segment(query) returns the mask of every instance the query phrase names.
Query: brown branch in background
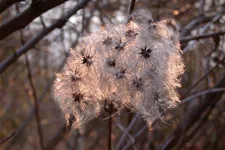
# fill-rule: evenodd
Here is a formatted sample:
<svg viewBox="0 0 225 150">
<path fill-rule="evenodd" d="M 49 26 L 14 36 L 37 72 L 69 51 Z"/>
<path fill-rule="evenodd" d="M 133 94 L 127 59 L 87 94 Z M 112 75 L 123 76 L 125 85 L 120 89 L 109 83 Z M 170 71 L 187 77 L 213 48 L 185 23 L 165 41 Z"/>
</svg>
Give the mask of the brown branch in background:
<svg viewBox="0 0 225 150">
<path fill-rule="evenodd" d="M 206 108 L 206 109 L 202 114 L 204 115 L 199 117 L 201 118 L 197 120 L 199 121 L 194 124 L 196 125 L 192 125 L 193 127 L 188 130 L 183 136 L 180 140 L 178 144 L 177 144 L 175 149 L 181 149 L 185 143 L 186 143 L 193 138 L 194 134 L 195 136 L 196 134 L 204 125 L 207 121 L 209 116 L 212 112 L 212 111 L 216 105 L 216 103 L 211 104 L 213 105 L 208 106 L 208 108 Z"/>
<path fill-rule="evenodd" d="M 68 126 L 65 122 L 63 125 L 62 125 L 58 132 L 56 132 L 56 133 L 51 139 L 50 141 L 49 139 L 47 146 L 44 148 L 47 150 L 53 150 L 61 140 L 62 139 L 67 135 L 68 135 L 68 134 L 72 127 L 72 125 L 75 120 L 74 115 L 70 115 L 68 120 L 69 120 Z"/>
<path fill-rule="evenodd" d="M 40 17 L 40 21 L 44 30 L 46 28 L 46 24 L 45 23 L 42 15 L 40 15 L 39 19 Z"/>
<path fill-rule="evenodd" d="M 125 128 L 125 127 L 121 125 L 119 121 L 117 121 L 116 124 L 120 129 L 120 130 L 124 131 L 122 132 L 124 133 L 128 136 L 129 140 L 131 143 L 135 143 L 135 139 L 134 138 L 127 130 L 127 128 Z"/>
<path fill-rule="evenodd" d="M 201 28 L 200 33 L 201 34 L 203 34 L 210 26 L 216 22 L 222 17 L 225 12 L 225 7 L 224 5 L 220 12 L 216 13 L 216 14 L 212 19 L 212 20 L 207 23 Z M 190 44 L 188 44 L 184 49 L 183 47 L 183 51 L 182 49 L 183 53 L 186 53 L 196 42 L 196 40 L 195 40 Z"/>
<path fill-rule="evenodd" d="M 34 101 L 36 121 L 37 123 L 38 131 L 41 149 L 44 150 L 43 134 L 42 131 L 40 118 L 39 109 L 39 105 L 37 96 L 35 87 L 33 82 L 31 69 L 30 62 L 29 62 L 27 54 L 25 54 L 26 64 L 26 65 L 28 72 L 28 77 L 29 81 L 32 91 Z"/>
<path fill-rule="evenodd" d="M 14 136 L 16 132 L 15 131 L 12 133 L 7 137 L 1 141 L 0 140 L 0 145 L 1 145 L 7 141 L 12 137 Z"/>
<path fill-rule="evenodd" d="M 107 104 L 108 103 L 107 100 L 105 100 L 104 108 L 105 112 L 108 112 L 108 117 L 109 115 L 108 120 L 108 150 L 111 150 L 112 148 L 112 115 L 114 111 L 116 111 L 116 109 L 114 107 L 113 103 L 109 102 L 108 107 Z"/>
<path fill-rule="evenodd" d="M 35 107 L 33 107 L 30 111 L 30 113 L 28 113 L 29 115 L 24 122 L 20 125 L 16 131 L 16 134 L 15 135 L 7 146 L 6 149 L 7 150 L 9 150 L 19 138 L 21 134 L 25 128 L 29 123 L 35 115 Z M 53 77 L 52 77 L 47 85 L 43 91 L 41 95 L 38 99 L 38 103 L 40 103 L 44 99 L 46 95 L 49 91 L 52 85 L 54 80 L 55 80 L 55 76 Z M 60 71 L 64 65 L 64 64 L 66 60 L 64 60 L 63 63 L 62 63 L 57 71 Z"/>
<path fill-rule="evenodd" d="M 189 34 L 191 34 L 189 33 L 199 25 L 204 22 L 209 22 L 207 21 L 213 20 L 211 19 L 215 16 L 212 15 L 210 16 L 200 16 L 194 19 L 183 28 L 180 34 L 182 36 L 180 37 L 187 36 Z"/>
<path fill-rule="evenodd" d="M 111 144 L 112 130 L 112 119 L 111 115 L 110 117 L 111 113 L 109 113 L 108 126 L 108 150 L 111 150 L 112 144 Z"/>
<path fill-rule="evenodd" d="M 220 18 L 225 12 L 225 7 L 223 6 L 220 12 L 216 13 L 215 15 L 205 16 L 200 15 L 200 16 L 195 19 L 194 19 L 183 28 L 180 34 L 181 37 L 187 36 L 189 33 L 199 25 L 204 22 L 208 22 L 213 20 L 214 19 L 218 17 Z"/>
<path fill-rule="evenodd" d="M 193 40 L 198 40 L 208 38 L 219 36 L 225 35 L 225 31 L 220 31 L 218 32 L 212 33 L 208 33 L 200 35 L 194 36 L 181 37 L 180 40 L 180 42 L 187 42 Z"/>
<path fill-rule="evenodd" d="M 117 143 L 116 148 L 117 150 L 121 149 L 123 143 L 125 138 L 126 138 L 127 134 L 125 134 L 130 132 L 130 131 L 133 127 L 137 121 L 138 117 L 138 114 L 136 114 L 131 121 L 129 125 L 126 129 L 126 132 L 123 132 L 123 133 Z"/>
<path fill-rule="evenodd" d="M 200 117 L 207 109 L 211 111 L 207 111 L 210 112 L 211 112 L 212 109 L 220 99 L 224 92 L 222 91 L 220 92 L 207 94 L 205 98 L 202 102 L 201 104 L 200 104 L 196 107 L 187 111 L 181 122 L 169 137 L 165 140 L 163 144 L 161 145 L 160 150 L 171 149 L 181 142 L 181 136 L 186 132 L 188 132 L 188 128 L 189 129 L 198 121 Z M 220 88 L 225 86 L 225 77 L 223 77 L 214 88 Z M 209 115 L 209 113 L 206 114 Z M 210 104 L 212 105 L 209 105 Z"/>
<path fill-rule="evenodd" d="M 35 114 L 37 125 L 37 130 L 39 137 L 40 146 L 42 150 L 44 150 L 43 134 L 42 131 L 40 118 L 39 109 L 39 105 L 37 96 L 35 87 L 33 81 L 32 73 L 30 63 L 26 52 L 25 56 L 26 66 L 28 73 L 28 78 L 30 86 L 31 86 L 33 98 L 34 100 L 34 106 Z M 20 30 L 20 36 L 21 44 L 22 46 L 25 42 L 24 37 L 22 30 Z M 16 5 L 16 10 L 18 14 L 20 12 L 19 7 L 20 6 Z"/>
<path fill-rule="evenodd" d="M 27 51 L 32 47 L 40 40 L 49 33 L 56 28 L 58 28 L 62 27 L 65 23 L 63 25 L 62 21 L 65 22 L 69 19 L 66 19 L 67 18 L 68 18 L 74 14 L 80 9 L 86 6 L 87 4 L 90 0 L 85 0 L 77 4 L 77 6 L 72 9 L 62 18 L 56 22 L 52 25 L 41 32 L 39 34 L 29 41 L 25 43 L 25 45 L 16 52 L 18 52 L 22 53 L 19 55 L 21 55 Z M 35 114 L 35 108 L 33 108 L 29 114 L 29 115 L 22 125 L 16 130 L 16 134 L 15 135 L 8 145 L 7 144 L 6 150 L 9 150 L 19 138 L 21 134 L 25 128 L 29 123 L 32 119 Z M 44 98 L 45 96 L 48 92 L 55 78 L 54 76 L 47 85 L 40 97 L 39 96 L 38 102 L 41 102 Z M 2 67 L 5 69 L 12 63 L 19 57 L 18 55 L 14 55 L 10 57 L 9 57 L 8 61 L 14 61 L 7 66 L 1 65 L 0 63 L 0 68 Z M 64 64 L 65 60 L 64 60 L 62 64 L 59 68 L 58 71 L 61 70 Z M 52 140 L 54 141 L 59 141 L 57 138 L 55 139 Z M 51 147 L 50 145 L 48 146 L 47 144 L 46 148 Z M 62 127 L 65 128 L 61 130 L 63 130 L 67 127 L 65 126 Z M 12 60 L 12 58 L 15 59 L 15 60 Z M 61 26 L 59 26 L 60 24 L 61 22 Z M 64 17 L 65 19 L 63 19 Z"/>
<path fill-rule="evenodd" d="M 158 22 L 160 19 L 160 10 L 161 4 L 161 0 L 157 0 L 156 5 L 156 18 L 155 18 Z"/>
<path fill-rule="evenodd" d="M 194 98 L 199 97 L 207 94 L 210 93 L 218 92 L 225 91 L 225 87 L 221 88 L 215 88 L 202 91 L 201 91 L 186 98 L 182 100 L 181 101 L 178 105 L 181 106 L 179 105 L 186 104 L 187 102 L 191 102 L 189 101 L 196 99 Z"/>
<path fill-rule="evenodd" d="M 219 67 L 220 63 L 217 63 L 216 66 L 215 66 L 210 70 L 203 76 L 191 86 L 181 98 L 182 99 L 186 97 L 195 87 L 201 83 L 201 81 L 202 81 L 210 74 L 218 67 Z M 224 57 L 223 60 L 225 59 Z"/>
<path fill-rule="evenodd" d="M 144 125 L 144 126 L 140 128 L 141 129 L 137 131 L 139 132 L 135 132 L 137 133 L 133 136 L 135 140 L 133 143 L 127 142 L 127 144 L 121 149 L 125 150 L 129 149 L 139 141 L 142 139 L 140 136 L 143 132 L 144 134 L 144 131 L 148 131 L 149 128 L 147 124 Z"/>
<path fill-rule="evenodd" d="M 35 114 L 36 118 L 37 126 L 38 127 L 37 130 L 39 137 L 40 146 L 42 150 L 43 150 L 44 146 L 43 141 L 43 136 L 41 126 L 39 112 L 39 105 L 37 101 L 37 96 L 34 84 L 32 79 L 32 75 L 29 61 L 26 53 L 26 65 L 28 72 L 28 78 L 32 91 L 34 101 L 35 105 L 34 110 L 35 110 Z M 22 30 L 20 30 L 20 36 L 21 44 L 23 45 L 25 42 Z M 19 7 L 17 4 L 16 7 L 17 13 L 19 13 Z"/>
<path fill-rule="evenodd" d="M 4 39 L 6 37 L 12 33 L 18 30 L 23 28 L 27 25 L 33 20 L 37 17 L 39 16 L 50 9 L 51 9 L 65 2 L 65 0 L 53 0 L 55 1 L 50 0 L 46 0 L 44 1 L 40 1 L 34 5 L 30 5 L 27 9 L 15 17 L 10 20 L 7 21 L 3 23 L 0 27 L 0 40 Z"/>
<path fill-rule="evenodd" d="M 61 28 L 65 25 L 69 18 L 73 15 L 79 10 L 87 5 L 87 3 L 91 0 L 83 0 L 82 2 L 78 3 L 75 7 L 68 11 L 68 13 L 64 16 L 62 17 L 50 26 L 45 29 L 44 29 L 40 32 L 34 37 L 28 41 L 12 55 L 7 58 L 2 62 L 0 64 L 0 74 L 4 72 L 6 68 L 7 68 L 14 62 L 23 54 L 36 45 L 41 39 L 47 35 L 52 31 L 57 28 Z M 1 37 L 1 33 L 0 35 Z"/>
<path fill-rule="evenodd" d="M 8 8 L 15 3 L 22 1 L 24 0 L 1 0 L 0 3 L 0 14 L 6 10 Z"/>
<path fill-rule="evenodd" d="M 221 125 L 221 126 L 214 141 L 214 142 L 211 147 L 208 148 L 211 150 L 215 150 L 220 148 L 216 147 L 218 146 L 218 144 L 225 132 L 225 124 Z"/>
<path fill-rule="evenodd" d="M 29 114 L 29 115 L 24 122 L 20 125 L 16 131 L 16 134 L 15 135 L 7 146 L 6 149 L 7 150 L 9 150 L 19 138 L 21 134 L 25 128 L 29 123 L 35 115 L 35 108 L 32 108 Z M 38 100 L 38 102 L 41 102 L 44 98 L 48 92 L 54 80 L 54 78 L 53 78 L 46 87 L 42 94 L 41 95 Z"/>
<path fill-rule="evenodd" d="M 203 15 L 204 17 L 205 11 L 204 12 L 205 2 L 206 4 L 205 0 L 199 0 L 200 6 L 198 10 L 198 15 L 201 16 Z"/>
<path fill-rule="evenodd" d="M 129 15 L 131 15 L 133 11 L 135 6 L 135 1 L 137 0 L 131 0 L 131 2 L 129 10 Z"/>
</svg>

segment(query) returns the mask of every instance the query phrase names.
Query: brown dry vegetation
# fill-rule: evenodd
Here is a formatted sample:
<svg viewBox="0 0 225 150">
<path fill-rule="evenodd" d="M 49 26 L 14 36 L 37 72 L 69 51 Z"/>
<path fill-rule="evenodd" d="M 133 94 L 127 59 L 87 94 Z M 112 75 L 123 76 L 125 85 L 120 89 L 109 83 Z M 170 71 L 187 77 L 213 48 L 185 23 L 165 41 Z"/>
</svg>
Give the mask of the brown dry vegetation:
<svg viewBox="0 0 225 150">
<path fill-rule="evenodd" d="M 24 0 L 0 0 L 0 105 L 0 149 L 74 149 L 83 150 L 90 149 L 103 150 L 108 148 L 108 124 L 107 113 L 102 112 L 99 118 L 90 121 L 79 129 L 71 131 L 71 122 L 67 124 L 57 104 L 51 94 L 51 88 L 56 73 L 62 69 L 70 48 L 76 46 L 82 36 L 100 30 L 101 26 L 111 23 L 121 23 L 128 15 L 131 0 L 118 1 L 114 0 L 74 0 L 67 1 L 59 0 Z M 225 101 L 224 97 L 225 83 L 224 69 L 225 65 L 225 25 L 225 0 L 151 0 L 136 0 L 135 9 L 141 9 L 146 8 L 150 10 L 155 21 L 166 19 L 174 19 L 178 25 L 185 66 L 185 72 L 182 78 L 182 87 L 178 91 L 181 102 L 176 108 L 166 112 L 163 118 L 155 121 L 150 131 L 147 124 L 139 115 L 129 110 L 124 110 L 112 118 L 112 149 L 158 149 L 197 150 L 224 149 L 225 145 Z"/>
</svg>

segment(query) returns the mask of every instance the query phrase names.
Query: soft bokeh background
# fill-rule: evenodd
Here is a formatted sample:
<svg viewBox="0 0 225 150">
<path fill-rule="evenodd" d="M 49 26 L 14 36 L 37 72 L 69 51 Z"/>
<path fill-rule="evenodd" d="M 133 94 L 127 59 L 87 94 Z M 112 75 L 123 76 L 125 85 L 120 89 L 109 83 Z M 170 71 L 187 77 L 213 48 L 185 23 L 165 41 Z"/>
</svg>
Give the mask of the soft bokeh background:
<svg viewBox="0 0 225 150">
<path fill-rule="evenodd" d="M 0 0 L 0 143 L 8 137 L 10 139 L 0 144 L 0 149 L 31 150 L 37 150 L 42 149 L 40 145 L 40 136 L 44 138 L 42 140 L 45 149 L 72 150 L 103 150 L 107 149 L 108 123 L 104 113 L 97 119 L 93 120 L 78 130 L 70 131 L 60 110 L 51 95 L 51 87 L 55 72 L 57 72 L 62 68 L 70 48 L 76 46 L 82 36 L 99 30 L 105 24 L 113 23 L 114 24 L 123 23 L 128 15 L 131 0 L 71 0 L 67 1 L 59 0 Z M 135 9 L 141 9 L 145 8 L 151 11 L 154 20 L 174 19 L 178 24 L 183 55 L 186 67 L 186 71 L 182 79 L 182 88 L 178 89 L 180 94 L 181 102 L 177 108 L 167 112 L 162 120 L 156 120 L 150 131 L 145 122 L 135 113 L 125 111 L 113 117 L 112 141 L 113 149 L 139 149 L 143 150 L 162 149 L 206 150 L 225 149 L 225 99 L 224 95 L 225 85 L 225 78 L 224 73 L 225 59 L 225 0 L 219 0 L 136 0 Z M 38 104 L 39 122 L 36 121 L 37 116 L 35 100 Z M 31 16 L 35 16 L 31 22 L 27 22 Z M 76 10 L 70 16 L 71 10 Z M 44 13 L 45 7 L 48 11 Z"/>
</svg>

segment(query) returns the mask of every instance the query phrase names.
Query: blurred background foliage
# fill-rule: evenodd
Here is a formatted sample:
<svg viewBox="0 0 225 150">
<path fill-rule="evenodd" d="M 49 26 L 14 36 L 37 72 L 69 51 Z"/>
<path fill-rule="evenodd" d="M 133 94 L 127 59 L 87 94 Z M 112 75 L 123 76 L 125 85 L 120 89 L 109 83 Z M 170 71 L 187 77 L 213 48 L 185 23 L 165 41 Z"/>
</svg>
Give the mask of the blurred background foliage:
<svg viewBox="0 0 225 150">
<path fill-rule="evenodd" d="M 0 149 L 53 149 L 82 150 L 91 149 L 102 150 L 107 149 L 107 138 L 108 127 L 106 119 L 107 115 L 103 113 L 101 117 L 90 122 L 76 131 L 70 131 L 70 126 L 67 126 L 65 120 L 51 95 L 51 87 L 55 72 L 59 71 L 64 64 L 70 48 L 75 47 L 82 36 L 97 31 L 106 24 L 112 23 L 116 24 L 125 22 L 131 2 L 130 0 L 57 0 L 0 0 L 0 7 L 0 129 Z M 182 88 L 178 89 L 180 94 L 181 102 L 178 107 L 167 112 L 162 120 L 156 120 L 150 131 L 144 121 L 135 114 L 129 111 L 125 111 L 113 117 L 112 144 L 114 149 L 139 149 L 143 150 L 162 149 L 206 150 L 225 149 L 225 101 L 224 97 L 225 83 L 224 69 L 225 65 L 225 35 L 225 0 L 219 0 L 136 0 L 135 9 L 141 9 L 145 8 L 150 10 L 155 21 L 166 19 L 174 19 L 178 24 L 183 55 L 186 67 L 186 71 L 182 79 Z"/>
</svg>

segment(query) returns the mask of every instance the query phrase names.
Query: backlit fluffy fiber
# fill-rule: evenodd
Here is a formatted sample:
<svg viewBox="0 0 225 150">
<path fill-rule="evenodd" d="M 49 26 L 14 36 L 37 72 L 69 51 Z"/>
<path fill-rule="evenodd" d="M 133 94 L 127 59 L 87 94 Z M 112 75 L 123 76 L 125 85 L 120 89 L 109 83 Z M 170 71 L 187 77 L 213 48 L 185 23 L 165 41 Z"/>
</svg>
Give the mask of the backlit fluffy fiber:
<svg viewBox="0 0 225 150">
<path fill-rule="evenodd" d="M 176 33 L 169 23 L 171 21 L 164 21 L 154 22 L 148 12 L 142 10 L 133 14 L 130 18 L 129 23 L 117 25 L 107 25 L 100 31 L 84 37 L 80 43 L 73 49 L 71 49 L 70 55 L 62 72 L 57 74 L 53 88 L 53 95 L 66 116 L 73 114 L 75 118 L 73 125 L 75 129 L 80 125 L 98 116 L 103 109 L 105 101 L 111 102 L 118 111 L 126 107 L 134 111 L 139 112 L 150 126 L 155 119 L 158 119 L 165 110 L 175 107 L 179 100 L 175 89 L 180 86 L 180 81 L 179 77 L 183 74 L 184 70 L 183 62 L 181 57 L 179 44 Z"/>
</svg>

